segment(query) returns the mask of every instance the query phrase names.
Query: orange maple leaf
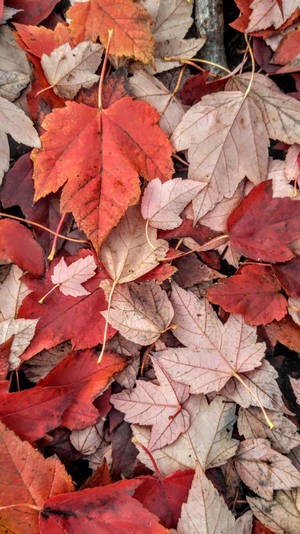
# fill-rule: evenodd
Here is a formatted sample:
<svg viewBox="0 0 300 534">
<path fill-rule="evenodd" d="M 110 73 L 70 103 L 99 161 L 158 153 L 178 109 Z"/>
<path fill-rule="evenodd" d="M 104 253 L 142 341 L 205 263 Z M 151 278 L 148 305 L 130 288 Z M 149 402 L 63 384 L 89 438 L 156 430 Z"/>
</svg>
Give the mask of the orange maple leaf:
<svg viewBox="0 0 300 534">
<path fill-rule="evenodd" d="M 64 186 L 61 198 L 61 212 L 72 212 L 78 225 L 86 234 L 93 244 L 98 254 L 102 242 L 124 214 L 129 206 L 136 203 L 140 197 L 139 175 L 149 180 L 159 177 L 163 181 L 170 179 L 173 172 L 173 166 L 171 160 L 172 146 L 166 135 L 157 125 L 160 115 L 149 103 L 133 100 L 130 96 L 119 100 L 106 109 L 94 108 L 81 103 L 67 102 L 65 109 L 55 109 L 47 116 L 42 125 L 46 132 L 41 137 L 42 149 L 33 151 L 31 156 L 34 162 L 35 201 Z"/>
<path fill-rule="evenodd" d="M 150 28 L 152 20 L 150 16 L 144 8 L 132 0 L 122 0 L 122 2 L 114 2 L 111 0 L 92 0 L 82 3 L 77 3 L 69 9 L 66 15 L 71 21 L 69 28 L 72 37 L 76 44 L 85 40 L 97 41 L 98 37 L 106 48 L 108 40 L 108 30 L 113 30 L 113 36 L 110 46 L 110 53 L 117 56 L 124 56 L 133 58 L 144 63 L 152 63 L 154 59 L 154 40 Z"/>
</svg>

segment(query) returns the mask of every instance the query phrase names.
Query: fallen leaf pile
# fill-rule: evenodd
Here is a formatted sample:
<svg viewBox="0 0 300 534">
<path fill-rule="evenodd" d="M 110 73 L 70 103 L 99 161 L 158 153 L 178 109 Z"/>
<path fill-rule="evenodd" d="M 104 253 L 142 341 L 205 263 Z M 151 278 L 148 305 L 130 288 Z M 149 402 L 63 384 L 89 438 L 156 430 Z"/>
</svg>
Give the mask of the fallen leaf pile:
<svg viewBox="0 0 300 534">
<path fill-rule="evenodd" d="M 230 24 L 240 39 L 245 34 L 245 50 L 231 71 L 216 75 L 199 57 L 206 38 L 195 33 L 193 0 L 98 0 L 59 2 L 55 0 L 0 0 L 0 201 L 0 531 L 13 534 L 124 533 L 221 534 L 300 533 L 300 377 L 299 364 L 300 342 L 300 85 L 300 0 L 234 0 L 241 14 Z"/>
</svg>

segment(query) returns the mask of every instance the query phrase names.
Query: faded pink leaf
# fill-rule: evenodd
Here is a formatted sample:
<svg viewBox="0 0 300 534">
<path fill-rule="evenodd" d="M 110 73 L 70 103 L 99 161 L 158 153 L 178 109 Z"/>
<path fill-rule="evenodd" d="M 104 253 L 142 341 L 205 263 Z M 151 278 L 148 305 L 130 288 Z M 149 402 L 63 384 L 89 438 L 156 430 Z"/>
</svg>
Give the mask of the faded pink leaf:
<svg viewBox="0 0 300 534">
<path fill-rule="evenodd" d="M 281 392 L 276 380 L 278 373 L 267 360 L 263 360 L 262 365 L 258 368 L 244 374 L 243 379 L 246 384 L 258 398 L 264 407 L 271 410 L 282 411 L 286 413 L 290 413 L 285 407 L 282 398 Z M 222 395 L 235 402 L 244 408 L 247 408 L 252 405 L 257 406 L 259 405 L 255 399 L 234 376 L 221 391 Z"/>
<path fill-rule="evenodd" d="M 257 494 L 266 499 L 272 499 L 274 489 L 284 489 L 288 490 L 292 488 L 300 486 L 300 475 L 298 471 L 287 457 L 272 449 L 268 440 L 259 438 L 257 439 L 247 439 L 241 443 L 237 452 L 235 459 L 235 466 L 238 473 L 244 483 Z"/>
<path fill-rule="evenodd" d="M 184 407 L 191 415 L 191 424 L 188 430 L 179 436 L 177 440 L 173 443 L 153 452 L 153 456 L 161 473 L 166 476 L 179 469 L 195 468 L 195 463 L 198 462 L 204 470 L 222 465 L 235 454 L 239 441 L 232 439 L 232 431 L 236 420 L 234 403 L 225 402 L 223 397 L 218 396 L 209 403 L 203 395 L 193 395 L 185 402 Z M 133 433 L 137 440 L 147 448 L 150 438 L 150 433 L 148 429 L 132 424 Z M 137 442 L 136 446 L 140 450 L 139 458 L 148 468 L 153 469 L 153 465 L 149 457 Z"/>
<path fill-rule="evenodd" d="M 211 481 L 209 481 L 199 464 L 196 467 L 195 474 L 188 498 L 187 503 L 183 503 L 181 511 L 181 516 L 178 523 L 177 530 L 177 534 L 230 534 L 235 524 L 235 520 L 233 515 L 227 507 L 223 498 L 218 493 Z"/>
<path fill-rule="evenodd" d="M 179 435 L 186 431 L 190 425 L 190 416 L 188 412 L 182 408 L 182 405 L 189 395 L 189 388 L 170 379 L 168 375 L 156 360 L 153 360 L 154 369 L 160 385 L 140 380 L 137 381 L 135 389 L 130 392 L 126 390 L 111 396 L 111 401 L 115 408 L 125 413 L 125 419 L 129 422 L 152 426 L 151 437 L 149 444 L 149 450 L 159 449 L 166 445 L 175 441 Z"/>
<path fill-rule="evenodd" d="M 256 185 L 266 178 L 268 159 L 268 134 L 260 111 L 256 104 L 244 96 L 243 92 L 237 90 L 231 94 L 227 91 L 204 96 L 201 101 L 189 109 L 175 130 L 171 139 L 177 151 L 188 149 L 189 169 L 188 178 L 201 183 L 205 186 L 193 201 L 194 219 L 195 223 L 225 197 L 231 198 L 239 184 L 245 176 Z"/>
<path fill-rule="evenodd" d="M 247 28 L 247 32 L 254 32 L 266 29 L 272 26 L 277 29 L 286 21 L 299 6 L 298 0 L 282 1 L 282 10 L 277 0 L 254 0 L 250 5 L 252 10 L 249 21 L 249 24 Z"/>
<path fill-rule="evenodd" d="M 242 316 L 231 314 L 224 326 L 206 299 L 198 299 L 193 293 L 183 290 L 174 283 L 171 300 L 174 310 L 174 323 L 179 326 L 174 332 L 175 337 L 189 348 L 174 348 L 158 353 L 159 360 L 173 380 L 177 380 L 191 386 L 191 393 L 208 393 L 221 390 L 230 379 L 236 374 L 246 373 L 261 365 L 261 361 L 264 356 L 265 344 L 256 342 L 256 328 L 246 324 Z"/>
<path fill-rule="evenodd" d="M 70 436 L 70 440 L 73 446 L 76 450 L 80 452 L 84 455 L 93 455 L 100 446 L 104 440 L 103 433 L 104 419 L 95 424 L 80 430 L 72 430 Z"/>
<path fill-rule="evenodd" d="M 152 227 L 162 229 L 173 229 L 179 226 L 182 222 L 180 214 L 188 203 L 198 194 L 204 185 L 191 180 L 184 180 L 181 178 L 176 178 L 163 183 L 157 178 L 148 184 L 144 192 L 141 205 L 141 212 L 144 218 L 149 221 Z"/>
<path fill-rule="evenodd" d="M 76 297 L 90 294 L 90 292 L 84 288 L 81 284 L 94 276 L 97 266 L 92 255 L 89 255 L 84 258 L 80 258 L 69 265 L 67 265 L 63 257 L 60 260 L 54 268 L 51 278 L 53 284 L 58 285 L 60 290 L 64 295 Z"/>
<path fill-rule="evenodd" d="M 158 339 L 161 334 L 171 323 L 174 313 L 172 305 L 169 300 L 165 291 L 161 288 L 156 280 L 152 280 L 147 282 L 124 284 L 116 286 L 112 298 L 110 311 L 100 312 L 109 322 L 113 326 L 118 330 L 120 334 L 130 341 L 143 345 L 149 345 Z M 108 296 L 111 289 L 111 283 L 108 279 L 100 284 Z"/>
<path fill-rule="evenodd" d="M 259 108 L 262 114 L 262 118 L 268 132 L 268 136 L 272 139 L 281 141 L 288 144 L 299 143 L 300 133 L 300 101 L 281 92 L 277 85 L 268 77 L 261 74 L 255 73 L 250 92 L 247 98 L 255 103 Z M 249 84 L 251 73 L 246 73 L 241 75 L 235 76 L 227 82 L 226 89 L 234 91 L 238 90 L 245 92 Z"/>
</svg>

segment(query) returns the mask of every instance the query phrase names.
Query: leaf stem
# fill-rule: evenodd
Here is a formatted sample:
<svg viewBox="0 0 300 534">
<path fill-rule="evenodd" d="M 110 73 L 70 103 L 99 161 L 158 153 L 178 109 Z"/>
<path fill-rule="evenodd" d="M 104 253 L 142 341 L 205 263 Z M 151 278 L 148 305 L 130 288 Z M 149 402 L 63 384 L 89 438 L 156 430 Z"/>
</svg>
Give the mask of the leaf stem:
<svg viewBox="0 0 300 534">
<path fill-rule="evenodd" d="M 145 228 L 146 238 L 147 242 L 153 251 L 157 250 L 156 249 L 156 248 L 151 242 L 150 237 L 149 239 L 148 229 L 150 220 L 148 219 L 147 219 Z"/>
<path fill-rule="evenodd" d="M 16 220 L 26 223 L 39 228 L 53 235 L 58 237 L 72 242 L 83 243 L 89 244 L 89 240 L 84 240 L 73 238 L 63 235 L 51 230 L 48 228 L 40 224 L 30 220 L 16 216 L 13 215 L 0 212 L 0 217 L 13 219 Z"/>
<path fill-rule="evenodd" d="M 193 58 L 193 62 L 198 62 L 214 66 L 223 70 L 229 74 L 231 74 L 231 71 L 225 67 L 217 63 L 202 59 L 197 58 Z M 161 58 L 166 61 L 178 61 L 181 63 L 187 63 L 190 61 L 189 58 L 171 57 L 165 57 Z"/>
<path fill-rule="evenodd" d="M 113 294 L 116 286 L 118 282 L 118 280 L 114 280 L 114 281 L 111 288 L 108 300 L 107 316 L 105 321 L 105 325 L 104 332 L 102 348 L 97 362 L 99 364 L 101 363 L 105 350 L 106 343 L 107 337 L 107 333 L 109 320 L 109 316 L 111 305 Z"/>
<path fill-rule="evenodd" d="M 58 239 L 57 234 L 56 234 L 54 238 L 51 250 L 49 255 L 48 256 L 48 260 L 51 261 L 54 259 L 55 254 L 56 250 L 57 240 Z M 65 218 L 66 214 L 65 212 L 61 217 L 57 227 L 56 229 L 56 233 L 59 233 Z"/>
<path fill-rule="evenodd" d="M 251 77 L 248 86 L 244 95 L 244 101 L 247 96 L 248 96 L 249 92 L 250 92 L 254 77 L 255 71 L 255 61 L 253 53 L 247 34 L 244 34 L 244 36 L 250 56 L 251 60 Z"/>
<path fill-rule="evenodd" d="M 60 284 L 58 283 L 52 287 L 38 302 L 40 303 L 38 304 L 42 304 L 48 295 L 49 295 L 58 287 L 59 287 Z"/>
<path fill-rule="evenodd" d="M 233 376 L 242 384 L 249 393 L 256 401 L 261 409 L 265 419 L 268 425 L 271 430 L 274 428 L 274 424 L 272 422 L 269 418 L 261 402 L 255 393 L 246 383 L 238 373 L 234 372 L 233 371 Z"/>
<path fill-rule="evenodd" d="M 24 506 L 29 508 L 40 512 L 42 509 L 39 507 L 35 505 L 28 503 L 16 503 L 14 504 L 3 506 L 0 507 L 0 510 L 6 510 L 4 509 L 14 508 L 20 506 Z"/>
<path fill-rule="evenodd" d="M 111 39 L 113 33 L 113 29 L 109 29 L 108 32 L 108 38 L 106 50 L 100 77 L 98 91 L 98 107 L 101 111 L 102 109 L 102 105 L 103 85 L 106 68 L 108 57 L 109 50 Z"/>
<path fill-rule="evenodd" d="M 139 441 L 133 436 L 131 440 L 132 442 L 142 448 L 144 451 L 149 457 L 153 465 L 154 469 L 154 470 L 159 478 L 162 479 L 163 477 L 163 476 L 160 471 L 154 458 L 150 451 Z"/>
</svg>

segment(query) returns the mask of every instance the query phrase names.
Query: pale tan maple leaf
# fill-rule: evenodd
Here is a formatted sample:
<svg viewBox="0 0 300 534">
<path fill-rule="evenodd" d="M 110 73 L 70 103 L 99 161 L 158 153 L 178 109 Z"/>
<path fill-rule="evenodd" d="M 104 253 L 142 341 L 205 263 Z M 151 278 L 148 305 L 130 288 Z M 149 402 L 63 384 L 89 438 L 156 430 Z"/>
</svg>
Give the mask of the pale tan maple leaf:
<svg viewBox="0 0 300 534">
<path fill-rule="evenodd" d="M 70 43 L 65 43 L 53 50 L 49 55 L 43 54 L 41 58 L 41 63 L 46 77 L 55 93 L 64 98 L 73 99 L 81 88 L 89 88 L 100 79 L 98 75 L 94 74 L 100 64 L 103 48 L 100 44 L 93 43 L 90 41 L 83 41 L 71 50 Z"/>
<path fill-rule="evenodd" d="M 165 476 L 172 474 L 176 470 L 194 468 L 197 461 L 204 470 L 222 465 L 235 454 L 239 441 L 232 439 L 232 431 L 236 420 L 235 411 L 235 403 L 224 402 L 224 398 L 219 396 L 212 401 L 208 403 L 204 395 L 193 395 L 185 402 L 184 407 L 191 415 L 191 424 L 188 430 L 184 433 L 173 443 L 153 452 L 153 456 L 161 473 Z M 150 438 L 150 431 L 146 428 L 136 425 L 132 425 L 132 429 L 137 442 L 136 446 L 139 450 L 139 458 L 148 468 L 153 469 L 153 465 L 149 457 L 139 445 L 138 441 L 147 448 Z"/>
<path fill-rule="evenodd" d="M 194 219 L 195 223 L 225 197 L 231 198 L 240 182 L 246 177 L 256 185 L 266 178 L 268 161 L 268 135 L 260 110 L 256 104 L 244 96 L 241 91 L 234 91 L 230 96 L 230 91 L 226 91 L 204 96 L 201 101 L 190 108 L 174 131 L 171 139 L 177 151 L 188 150 L 189 169 L 188 177 L 205 185 L 193 202 Z"/>
<path fill-rule="evenodd" d="M 267 527 L 277 534 L 299 534 L 300 530 L 300 488 L 289 491 L 280 490 L 275 493 L 272 501 L 261 498 L 247 497 L 247 500 L 255 516 Z"/>
</svg>

